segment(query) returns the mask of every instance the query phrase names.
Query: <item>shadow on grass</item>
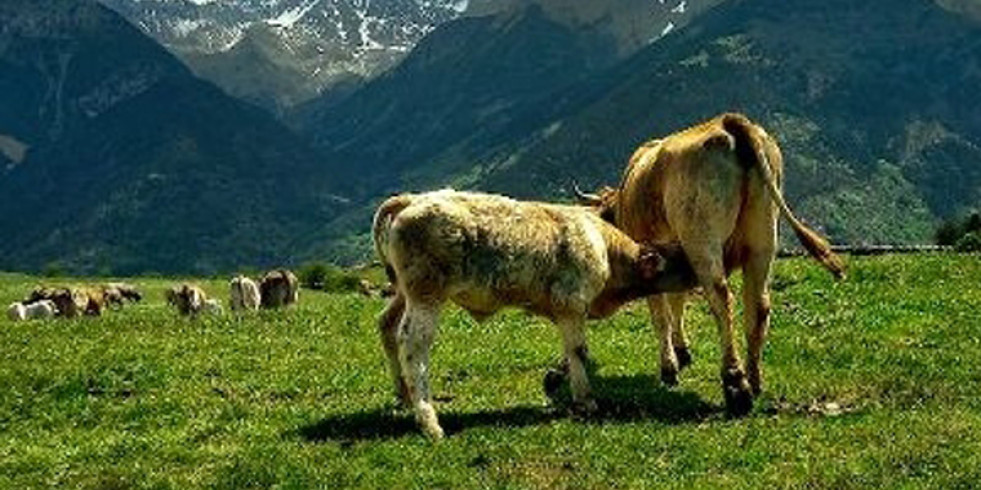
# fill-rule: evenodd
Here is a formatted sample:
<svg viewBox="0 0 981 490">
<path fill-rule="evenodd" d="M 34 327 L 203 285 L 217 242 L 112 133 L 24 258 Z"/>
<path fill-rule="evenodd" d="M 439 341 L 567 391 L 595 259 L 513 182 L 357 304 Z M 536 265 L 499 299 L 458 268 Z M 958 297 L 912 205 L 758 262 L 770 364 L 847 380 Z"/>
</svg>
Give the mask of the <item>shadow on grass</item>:
<svg viewBox="0 0 981 490">
<path fill-rule="evenodd" d="M 703 401 L 696 393 L 665 389 L 650 375 L 596 377 L 591 378 L 599 408 L 598 412 L 582 419 L 583 423 L 596 424 L 619 423 L 649 420 L 672 424 L 697 422 L 721 413 L 720 407 Z M 309 441 L 347 441 L 397 438 L 420 433 L 410 411 L 380 407 L 373 410 L 332 416 L 313 424 L 302 427 L 291 433 Z M 440 422 L 447 434 L 451 435 L 474 427 L 487 427 L 516 428 L 547 423 L 553 420 L 574 417 L 562 405 L 523 405 L 471 412 L 453 412 L 451 403 L 438 406 Z"/>
</svg>

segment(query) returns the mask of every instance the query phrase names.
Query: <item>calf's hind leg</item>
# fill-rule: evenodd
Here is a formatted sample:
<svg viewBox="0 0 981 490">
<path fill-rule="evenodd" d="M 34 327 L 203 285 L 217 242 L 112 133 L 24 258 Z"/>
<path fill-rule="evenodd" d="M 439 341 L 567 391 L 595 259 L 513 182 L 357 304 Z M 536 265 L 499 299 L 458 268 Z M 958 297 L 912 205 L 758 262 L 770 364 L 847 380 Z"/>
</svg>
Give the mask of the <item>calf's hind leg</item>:
<svg viewBox="0 0 981 490">
<path fill-rule="evenodd" d="M 436 325 L 438 320 L 438 306 L 424 304 L 408 299 L 405 312 L 398 330 L 398 353 L 401 366 L 417 421 L 425 433 L 433 439 L 441 439 L 444 435 L 431 400 L 428 371 L 430 351 L 434 338 Z"/>
<path fill-rule="evenodd" d="M 405 297 L 398 291 L 389 302 L 379 319 L 378 326 L 384 350 L 389 363 L 389 368 L 393 379 L 396 395 L 402 404 L 408 408 L 411 404 L 408 387 L 404 378 L 399 357 L 399 349 L 397 336 L 399 326 L 405 311 Z"/>
</svg>

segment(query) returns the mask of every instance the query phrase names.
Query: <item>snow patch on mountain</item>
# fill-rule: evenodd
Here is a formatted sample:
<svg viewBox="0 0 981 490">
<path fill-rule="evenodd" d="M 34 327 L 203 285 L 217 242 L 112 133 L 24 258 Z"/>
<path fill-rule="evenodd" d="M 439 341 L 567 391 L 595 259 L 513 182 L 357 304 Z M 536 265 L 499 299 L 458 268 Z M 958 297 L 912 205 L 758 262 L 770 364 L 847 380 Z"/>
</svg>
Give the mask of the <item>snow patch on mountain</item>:
<svg viewBox="0 0 981 490">
<path fill-rule="evenodd" d="M 310 0 L 305 3 L 295 8 L 287 10 L 275 18 L 266 20 L 266 23 L 273 26 L 287 28 L 291 27 L 299 21 L 314 7 L 322 1 L 320 0 Z"/>
</svg>

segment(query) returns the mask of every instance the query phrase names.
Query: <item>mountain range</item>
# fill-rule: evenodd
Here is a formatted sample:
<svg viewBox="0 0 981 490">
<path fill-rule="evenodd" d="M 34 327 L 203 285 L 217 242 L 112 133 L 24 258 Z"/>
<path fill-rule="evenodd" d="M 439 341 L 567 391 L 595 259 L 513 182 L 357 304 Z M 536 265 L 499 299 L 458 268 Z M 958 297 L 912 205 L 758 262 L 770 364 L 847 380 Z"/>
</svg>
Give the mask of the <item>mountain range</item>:
<svg viewBox="0 0 981 490">
<path fill-rule="evenodd" d="M 921 243 L 929 241 L 938 219 L 963 213 L 981 203 L 981 24 L 979 0 L 881 0 L 874 2 L 783 0 L 583 0 L 474 0 L 464 3 L 406 2 L 445 13 L 441 18 L 392 13 L 420 27 L 418 38 L 404 40 L 402 54 L 371 71 L 349 72 L 328 88 L 309 74 L 333 58 L 315 55 L 295 73 L 278 66 L 295 63 L 287 33 L 309 21 L 347 17 L 313 14 L 332 2 L 168 0 L 105 0 L 134 24 L 88 0 L 9 0 L 0 7 L 0 234 L 0 269 L 37 269 L 53 264 L 81 272 L 208 272 L 317 260 L 351 263 L 370 257 L 367 233 L 373 206 L 388 193 L 450 186 L 501 192 L 523 198 L 567 200 L 572 178 L 588 186 L 616 183 L 630 153 L 640 143 L 730 110 L 743 111 L 774 134 L 784 150 L 786 193 L 798 213 L 840 243 Z M 239 35 L 220 29 L 170 38 L 179 20 L 189 18 L 241 27 Z M 400 3 L 350 1 L 362 14 Z M 212 57 L 214 73 L 191 61 L 193 57 Z M 223 74 L 238 71 L 242 84 L 236 89 Z M 307 82 L 317 86 L 296 96 L 288 94 Z"/>
<path fill-rule="evenodd" d="M 330 219 L 344 198 L 334 194 L 331 180 L 318 178 L 323 161 L 303 140 L 259 108 L 228 96 L 214 86 L 195 77 L 182 63 L 115 13 L 89 0 L 6 0 L 0 4 L 0 149 L 5 161 L 0 174 L 0 268 L 20 270 L 60 269 L 83 273 L 185 272 L 208 273 L 247 264 L 268 266 L 290 261 L 304 226 Z"/>
<path fill-rule="evenodd" d="M 540 25 L 522 33 L 511 27 L 534 22 L 556 25 L 542 10 L 526 10 L 492 39 L 523 47 L 519 54 L 537 60 L 537 72 L 519 68 L 520 63 L 496 53 L 486 57 L 462 43 L 439 43 L 430 55 L 427 42 L 458 25 L 435 30 L 394 72 L 375 80 L 307 129 L 320 150 L 336 162 L 352 162 L 375 171 L 350 178 L 364 197 L 401 189 L 423 189 L 446 185 L 502 192 L 524 198 L 567 198 L 572 177 L 590 185 L 615 184 L 632 149 L 645 140 L 695 124 L 721 111 L 740 110 L 766 126 L 780 141 L 785 152 L 787 193 L 800 212 L 839 243 L 929 243 L 937 219 L 959 214 L 981 203 L 981 102 L 976 87 L 981 86 L 981 26 L 971 10 L 975 1 L 886 0 L 864 3 L 837 0 L 818 3 L 801 0 L 730 0 L 696 17 L 687 27 L 671 33 L 611 66 L 604 66 L 603 42 L 584 41 L 590 49 L 569 53 L 575 43 L 563 39 L 565 59 L 546 69 L 555 51 L 540 35 L 548 30 Z M 508 83 L 513 79 L 542 82 L 543 90 Z M 351 224 L 364 222 L 367 208 L 352 210 Z M 445 108 L 458 94 L 463 103 L 441 113 L 426 107 Z M 466 62 L 448 61 L 449 73 L 437 61 L 452 60 L 455 52 Z M 360 249 L 366 245 L 365 225 L 359 225 Z M 359 248 L 345 244 L 338 256 Z"/>
<path fill-rule="evenodd" d="M 537 4 L 553 18 L 573 28 L 602 32 L 616 42 L 620 55 L 626 55 L 675 28 L 681 27 L 693 16 L 721 0 L 525 0 L 243 0 L 221 1 L 191 0 L 99 0 L 122 14 L 184 61 L 198 75 L 218 85 L 231 95 L 253 102 L 282 117 L 301 104 L 321 96 L 330 103 L 399 63 L 423 37 L 440 25 L 464 17 L 481 17 L 516 11 Z M 332 105 L 319 101 L 320 108 Z"/>
</svg>

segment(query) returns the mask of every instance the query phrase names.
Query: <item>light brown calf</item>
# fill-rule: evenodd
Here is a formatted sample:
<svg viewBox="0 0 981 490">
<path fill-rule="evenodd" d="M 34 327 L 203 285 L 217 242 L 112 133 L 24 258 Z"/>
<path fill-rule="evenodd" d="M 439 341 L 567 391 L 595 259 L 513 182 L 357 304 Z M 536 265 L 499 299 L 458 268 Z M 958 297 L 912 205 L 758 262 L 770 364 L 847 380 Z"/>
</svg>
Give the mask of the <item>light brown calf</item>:
<svg viewBox="0 0 981 490">
<path fill-rule="evenodd" d="M 751 410 L 753 394 L 759 394 L 762 388 L 761 356 L 769 323 L 770 302 L 768 288 L 777 242 L 777 217 L 783 214 L 806 250 L 837 277 L 843 276 L 844 266 L 823 238 L 800 222 L 789 209 L 781 194 L 782 155 L 775 141 L 763 129 L 740 114 L 724 114 L 697 126 L 642 145 L 632 156 L 618 188 L 602 190 L 600 195 L 579 195 L 599 209 L 601 215 L 640 243 L 655 245 L 679 244 L 689 259 L 719 327 L 722 350 L 722 376 L 725 399 L 731 414 L 743 414 Z M 691 361 L 682 321 L 686 293 L 654 295 L 648 300 L 653 323 L 660 328 L 662 381 L 675 385 L 678 371 Z M 726 278 L 735 268 L 743 271 L 744 324 L 748 348 L 746 368 L 748 383 L 734 343 L 732 294 Z"/>
<path fill-rule="evenodd" d="M 391 197 L 380 206 L 374 218 L 373 237 L 376 251 L 397 291 L 379 320 L 380 332 L 398 394 L 403 402 L 413 407 L 422 429 L 434 439 L 444 435 L 431 402 L 428 380 L 429 355 L 441 306 L 451 300 L 480 321 L 505 306 L 518 306 L 553 320 L 561 332 L 575 406 L 586 411 L 595 409 L 584 367 L 586 348 L 584 325 L 587 317 L 607 317 L 625 302 L 657 292 L 681 290 L 694 286 L 694 275 L 684 258 L 676 254 L 666 258 L 652 249 L 644 249 L 586 207 L 520 202 L 500 196 L 448 191 L 406 195 Z"/>
</svg>

